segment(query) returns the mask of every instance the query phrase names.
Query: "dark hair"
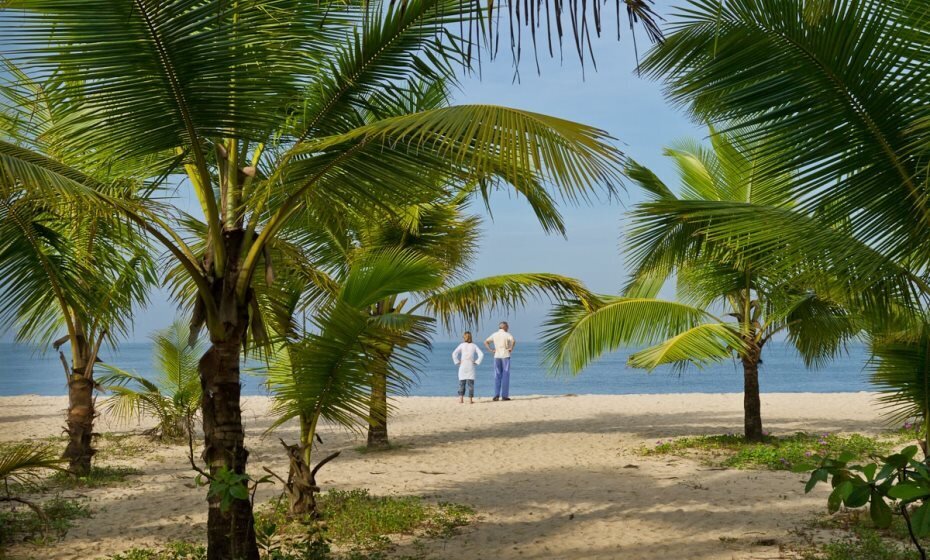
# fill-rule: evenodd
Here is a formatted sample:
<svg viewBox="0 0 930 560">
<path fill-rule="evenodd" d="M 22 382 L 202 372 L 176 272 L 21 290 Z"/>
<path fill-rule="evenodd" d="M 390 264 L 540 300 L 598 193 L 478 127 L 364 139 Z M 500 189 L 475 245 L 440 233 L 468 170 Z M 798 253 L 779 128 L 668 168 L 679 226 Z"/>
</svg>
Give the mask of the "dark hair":
<svg viewBox="0 0 930 560">
<path fill-rule="evenodd" d="M 463 338 L 465 342 L 470 343 L 474 342 L 473 341 L 472 333 L 469 331 L 465 331 L 463 334 Z"/>
</svg>

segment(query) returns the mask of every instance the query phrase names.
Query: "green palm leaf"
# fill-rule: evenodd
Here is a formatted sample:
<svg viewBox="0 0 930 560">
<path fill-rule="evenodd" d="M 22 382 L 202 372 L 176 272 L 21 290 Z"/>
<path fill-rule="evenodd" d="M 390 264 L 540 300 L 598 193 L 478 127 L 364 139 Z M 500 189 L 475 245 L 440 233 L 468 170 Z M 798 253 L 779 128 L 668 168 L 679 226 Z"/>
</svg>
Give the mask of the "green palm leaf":
<svg viewBox="0 0 930 560">
<path fill-rule="evenodd" d="M 605 297 L 593 305 L 580 302 L 562 305 L 554 310 L 544 327 L 543 347 L 547 362 L 556 370 L 578 373 L 599 356 L 625 346 L 638 346 L 658 343 L 709 321 L 720 322 L 705 310 L 680 303 L 647 298 Z"/>
<path fill-rule="evenodd" d="M 33 443 L 22 443 L 0 448 L 0 480 L 25 484 L 36 478 L 41 471 L 47 469 L 56 469 L 60 470 L 62 461 L 58 456 L 57 450 L 48 445 L 37 445 Z"/>
<path fill-rule="evenodd" d="M 705 323 L 686 330 L 658 344 L 631 354 L 628 359 L 628 364 L 633 367 L 651 370 L 666 364 L 675 364 L 678 368 L 689 364 L 701 368 L 707 365 L 733 356 L 735 352 L 739 353 L 747 347 L 732 324 L 718 323 Z"/>
<path fill-rule="evenodd" d="M 438 291 L 430 294 L 420 305 L 424 305 L 428 313 L 438 317 L 447 328 L 452 328 L 458 319 L 468 323 L 475 323 L 488 314 L 500 310 L 512 310 L 523 306 L 531 299 L 547 299 L 554 301 L 573 299 L 580 300 L 588 300 L 594 297 L 579 280 L 549 273 L 524 273 L 491 276 L 444 287 Z"/>
</svg>

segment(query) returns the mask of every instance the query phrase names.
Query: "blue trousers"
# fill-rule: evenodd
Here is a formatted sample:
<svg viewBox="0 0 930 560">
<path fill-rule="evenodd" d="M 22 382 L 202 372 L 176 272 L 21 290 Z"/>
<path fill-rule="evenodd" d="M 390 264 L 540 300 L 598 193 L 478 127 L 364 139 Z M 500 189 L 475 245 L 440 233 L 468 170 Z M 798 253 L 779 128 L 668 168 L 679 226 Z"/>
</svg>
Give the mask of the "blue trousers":
<svg viewBox="0 0 930 560">
<path fill-rule="evenodd" d="M 511 358 L 494 358 L 495 384 L 494 397 L 509 398 L 509 388 L 510 366 Z"/>
</svg>

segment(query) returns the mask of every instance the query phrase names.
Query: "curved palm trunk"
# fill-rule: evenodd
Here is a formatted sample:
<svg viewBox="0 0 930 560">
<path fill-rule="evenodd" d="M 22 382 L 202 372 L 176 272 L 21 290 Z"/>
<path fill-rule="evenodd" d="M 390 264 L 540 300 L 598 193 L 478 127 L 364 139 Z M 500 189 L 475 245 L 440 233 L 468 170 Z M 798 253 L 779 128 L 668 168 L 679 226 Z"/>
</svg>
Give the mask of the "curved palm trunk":
<svg viewBox="0 0 930 560">
<path fill-rule="evenodd" d="M 373 372 L 371 378 L 371 397 L 369 409 L 370 423 L 368 429 L 367 447 L 370 449 L 383 449 L 390 446 L 387 427 L 387 380 L 384 372 Z"/>
<path fill-rule="evenodd" d="M 62 457 L 69 461 L 69 471 L 76 476 L 86 476 L 90 473 L 92 458 L 96 452 L 93 448 L 93 421 L 95 416 L 94 399 L 94 382 L 92 376 L 88 377 L 82 370 L 73 369 L 68 381 L 68 393 L 69 403 L 67 415 L 67 427 L 68 443 Z"/>
<path fill-rule="evenodd" d="M 744 375 L 744 436 L 747 441 L 756 442 L 761 442 L 763 438 L 758 368 L 761 356 L 761 349 L 754 347 L 749 353 L 741 358 Z"/>
<path fill-rule="evenodd" d="M 225 278 L 216 280 L 214 292 L 223 332 L 214 332 L 216 327 L 211 328 L 210 336 L 212 344 L 199 363 L 202 391 L 202 419 L 204 435 L 204 449 L 202 455 L 212 476 L 223 468 L 238 474 L 245 474 L 249 454 L 245 447 L 240 405 L 240 354 L 248 323 L 248 303 L 238 302 L 234 290 L 238 269 L 238 261 L 228 264 Z M 235 499 L 225 513 L 220 506 L 221 496 L 208 496 L 208 560 L 258 560 L 259 556 L 254 527 L 252 505 L 249 500 Z M 242 236 L 241 231 L 225 233 L 227 253 L 232 261 L 239 252 Z"/>
<path fill-rule="evenodd" d="M 72 362 L 68 376 L 68 395 L 69 401 L 66 424 L 68 440 L 63 456 L 69 463 L 69 471 L 76 476 L 86 476 L 90 473 L 93 455 L 97 452 L 93 449 L 93 423 L 95 416 L 94 388 L 92 354 L 90 346 L 85 339 L 78 336 L 77 340 L 71 340 L 72 348 Z M 65 361 L 63 354 L 61 359 Z"/>
</svg>

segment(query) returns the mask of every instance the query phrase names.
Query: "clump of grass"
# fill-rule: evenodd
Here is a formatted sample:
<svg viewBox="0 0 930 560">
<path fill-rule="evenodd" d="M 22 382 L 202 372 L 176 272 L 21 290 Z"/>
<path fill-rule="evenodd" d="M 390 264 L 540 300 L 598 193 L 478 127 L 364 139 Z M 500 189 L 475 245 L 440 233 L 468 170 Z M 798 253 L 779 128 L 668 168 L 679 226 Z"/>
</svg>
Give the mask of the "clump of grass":
<svg viewBox="0 0 930 560">
<path fill-rule="evenodd" d="M 887 539 L 873 529 L 860 528 L 855 531 L 853 535 L 839 539 L 805 552 L 801 556 L 802 560 L 915 560 L 919 557 L 916 551 L 899 542 Z"/>
<path fill-rule="evenodd" d="M 104 466 L 93 466 L 88 476 L 76 477 L 69 473 L 63 471 L 55 473 L 47 480 L 47 484 L 55 488 L 71 489 L 78 488 L 94 488 L 105 487 L 125 483 L 127 477 L 144 474 L 140 469 L 130 467 Z"/>
<path fill-rule="evenodd" d="M 411 534 L 428 520 L 430 512 L 422 500 L 416 497 L 372 496 L 366 488 L 347 491 L 333 491 L 320 495 L 319 506 L 327 525 L 327 536 L 337 543 L 348 543 L 366 546 L 370 542 L 374 545 L 369 548 L 379 548 L 378 543 L 385 535 L 402 534 Z"/>
<path fill-rule="evenodd" d="M 426 535 L 430 537 L 445 539 L 455 535 L 461 527 L 468 525 L 474 518 L 476 514 L 475 510 L 469 506 L 465 505 L 445 502 L 440 502 L 439 507 L 435 509 L 432 516 L 428 520 L 426 531 Z"/>
<path fill-rule="evenodd" d="M 829 433 L 813 434 L 799 432 L 793 435 L 779 437 L 766 435 L 762 443 L 747 442 L 741 435 L 733 434 L 685 437 L 661 441 L 651 448 L 644 447 L 639 451 L 644 455 L 671 455 L 686 456 L 694 454 L 701 454 L 713 464 L 740 469 L 754 469 L 789 470 L 799 465 L 815 464 L 824 456 L 835 456 L 845 452 L 852 452 L 856 459 L 889 453 L 896 442 L 857 434 L 842 435 Z"/>
<path fill-rule="evenodd" d="M 36 544 L 45 544 L 64 537 L 77 520 L 91 517 L 91 511 L 83 501 L 55 497 L 40 505 L 47 519 L 48 524 L 34 511 L 27 507 L 0 510 L 0 544 L 16 542 L 30 542 Z"/>
<path fill-rule="evenodd" d="M 291 540 L 305 546 L 315 545 L 322 551 L 321 543 L 332 543 L 350 552 L 346 558 L 376 560 L 379 553 L 391 550 L 394 545 L 390 537 L 398 535 L 421 535 L 431 538 L 447 538 L 474 519 L 475 511 L 468 506 L 443 502 L 434 506 L 417 497 L 374 496 L 366 488 L 347 491 L 331 491 L 317 497 L 322 524 L 310 518 L 294 519 L 289 517 L 287 502 L 283 499 L 272 500 L 256 513 L 256 531 L 283 548 L 281 541 Z"/>
<path fill-rule="evenodd" d="M 148 548 L 134 548 L 119 554 L 108 556 L 107 560 L 206 560 L 207 556 L 206 547 L 185 542 L 174 542 L 161 549 L 156 550 Z"/>
<path fill-rule="evenodd" d="M 95 443 L 97 449 L 96 460 L 101 461 L 135 459 L 149 454 L 158 448 L 156 443 L 149 437 L 136 434 L 103 433 L 98 436 Z"/>
</svg>

